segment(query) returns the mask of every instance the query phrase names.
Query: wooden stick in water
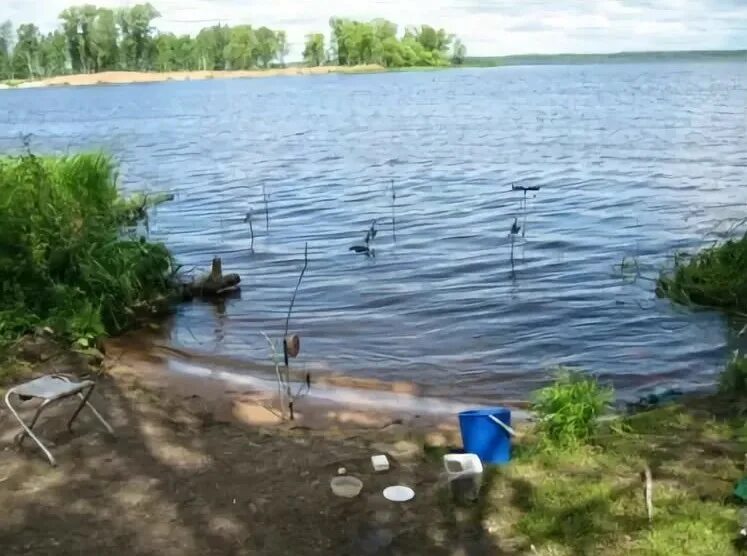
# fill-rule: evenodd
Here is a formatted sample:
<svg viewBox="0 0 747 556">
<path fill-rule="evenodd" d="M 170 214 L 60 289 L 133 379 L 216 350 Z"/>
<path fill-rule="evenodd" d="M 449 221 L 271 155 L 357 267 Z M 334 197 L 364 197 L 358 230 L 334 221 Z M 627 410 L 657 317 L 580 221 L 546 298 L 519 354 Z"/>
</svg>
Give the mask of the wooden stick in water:
<svg viewBox="0 0 747 556">
<path fill-rule="evenodd" d="M 391 182 L 392 196 L 392 227 L 393 239 L 396 243 L 396 236 L 395 215 L 395 211 L 396 193 L 394 184 L 394 180 L 392 178 Z"/>
</svg>

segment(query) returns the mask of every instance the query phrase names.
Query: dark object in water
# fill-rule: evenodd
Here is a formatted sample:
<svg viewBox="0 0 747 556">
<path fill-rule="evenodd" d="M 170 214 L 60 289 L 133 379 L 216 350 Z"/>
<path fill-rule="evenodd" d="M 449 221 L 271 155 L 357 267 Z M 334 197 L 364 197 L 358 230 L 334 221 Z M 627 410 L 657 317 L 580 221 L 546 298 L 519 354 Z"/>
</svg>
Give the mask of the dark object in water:
<svg viewBox="0 0 747 556">
<path fill-rule="evenodd" d="M 513 184 L 512 185 L 512 190 L 515 191 L 525 191 L 523 192 L 532 191 L 540 191 L 541 187 L 542 186 L 517 186 Z"/>
<path fill-rule="evenodd" d="M 521 227 L 518 223 L 518 219 L 516 218 L 515 218 L 511 228 L 510 234 L 515 235 L 519 234 Z"/>
<path fill-rule="evenodd" d="M 651 392 L 639 398 L 637 402 L 628 403 L 627 405 L 629 410 L 633 412 L 645 409 L 652 409 L 666 404 L 675 402 L 684 395 L 683 392 L 677 389 L 667 388 L 656 388 Z"/>
<path fill-rule="evenodd" d="M 375 253 L 374 249 L 370 247 L 370 242 L 377 236 L 376 223 L 375 218 L 366 234 L 364 241 L 364 245 L 353 245 L 348 249 L 357 253 L 365 253 L 369 257 L 375 257 Z"/>
<path fill-rule="evenodd" d="M 221 297 L 235 292 L 239 290 L 240 276 L 234 273 L 224 275 L 222 272 L 222 263 L 220 257 L 213 258 L 211 273 L 203 278 L 196 281 L 190 284 L 184 284 L 184 298 L 197 297 Z"/>
<path fill-rule="evenodd" d="M 360 253 L 364 254 L 369 257 L 375 257 L 375 250 L 371 248 L 367 245 L 354 245 L 349 248 L 350 251 L 354 251 L 356 253 Z"/>
</svg>

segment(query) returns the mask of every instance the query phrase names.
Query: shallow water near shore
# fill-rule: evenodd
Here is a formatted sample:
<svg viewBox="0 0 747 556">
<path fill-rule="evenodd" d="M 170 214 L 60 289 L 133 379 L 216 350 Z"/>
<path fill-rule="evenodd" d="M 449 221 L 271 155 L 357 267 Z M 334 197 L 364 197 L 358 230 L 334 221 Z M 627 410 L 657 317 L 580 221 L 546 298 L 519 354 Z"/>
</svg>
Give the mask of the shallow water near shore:
<svg viewBox="0 0 747 556">
<path fill-rule="evenodd" d="M 280 335 L 308 241 L 310 264 L 297 298 L 290 328 L 303 338 L 298 370 L 419 383 L 432 396 L 475 400 L 521 398 L 547 378 L 547 369 L 558 364 L 582 366 L 612 380 L 624 397 L 661 383 L 688 390 L 709 386 L 733 345 L 725 319 L 715 312 L 693 312 L 654 298 L 651 277 L 670 262 L 673 250 L 694 248 L 724 236 L 735 218 L 742 218 L 747 200 L 743 64 L 728 62 L 519 67 L 431 72 L 146 84 L 76 89 L 5 90 L 1 96 L 0 148 L 18 151 L 21 134 L 32 133 L 32 148 L 44 152 L 103 148 L 121 160 L 121 183 L 126 190 L 172 191 L 176 199 L 155 209 L 149 221 L 150 238 L 164 241 L 185 268 L 206 268 L 213 256 L 222 256 L 225 271 L 242 274 L 242 295 L 218 305 L 197 302 L 179 307 L 165 340 L 172 346 L 238 362 L 269 361 L 269 352 L 261 332 Z M 347 248 L 361 242 L 373 218 L 378 220 L 375 259 L 356 255 Z M 526 211 L 510 184 L 542 187 L 527 197 Z M 624 258 L 637 260 L 644 277 L 619 269 Z M 396 241 L 391 226 L 391 180 L 396 190 Z M 508 234 L 515 217 L 522 228 L 512 247 Z M 255 238 L 252 252 L 246 214 L 251 210 Z M 266 226 L 264 193 L 268 198 L 269 231 Z"/>
</svg>

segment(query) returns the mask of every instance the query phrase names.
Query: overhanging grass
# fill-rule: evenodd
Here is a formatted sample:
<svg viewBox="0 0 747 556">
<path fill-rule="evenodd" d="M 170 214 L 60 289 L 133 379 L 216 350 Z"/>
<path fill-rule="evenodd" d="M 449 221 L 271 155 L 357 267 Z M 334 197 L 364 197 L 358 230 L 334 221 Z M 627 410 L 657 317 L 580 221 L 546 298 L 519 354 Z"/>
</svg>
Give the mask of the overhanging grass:
<svg viewBox="0 0 747 556">
<path fill-rule="evenodd" d="M 747 312 L 747 235 L 740 239 L 724 242 L 702 250 L 693 256 L 678 255 L 675 260 L 675 265 L 672 271 L 661 275 L 657 285 L 657 294 L 669 297 L 676 302 L 718 308 L 733 312 Z"/>
<path fill-rule="evenodd" d="M 608 423 L 594 437 L 593 444 L 568 450 L 537 450 L 531 434 L 517 449 L 514 460 L 508 465 L 488 470 L 480 503 L 471 509 L 473 522 L 489 535 L 494 545 L 507 553 L 549 556 L 628 555 L 728 556 L 740 553 L 734 543 L 740 527 L 738 519 L 739 508 L 729 500 L 735 484 L 743 474 L 744 455 L 747 450 L 747 429 L 740 418 L 715 417 L 708 407 L 724 407 L 721 400 L 708 400 L 663 408 Z M 652 525 L 648 523 L 641 472 L 647 464 L 652 471 L 654 516 Z"/>
<path fill-rule="evenodd" d="M 66 157 L 38 157 L 30 153 L 21 156 L 0 158 L 0 220 L 2 227 L 0 238 L 0 343 L 6 343 L 38 326 L 48 326 L 58 335 L 85 346 L 99 336 L 120 331 L 134 324 L 143 310 L 170 290 L 171 258 L 164 246 L 125 236 L 122 231 L 134 214 L 132 205 L 120 198 L 117 191 L 115 166 L 110 158 L 101 154 L 84 154 Z"/>
</svg>

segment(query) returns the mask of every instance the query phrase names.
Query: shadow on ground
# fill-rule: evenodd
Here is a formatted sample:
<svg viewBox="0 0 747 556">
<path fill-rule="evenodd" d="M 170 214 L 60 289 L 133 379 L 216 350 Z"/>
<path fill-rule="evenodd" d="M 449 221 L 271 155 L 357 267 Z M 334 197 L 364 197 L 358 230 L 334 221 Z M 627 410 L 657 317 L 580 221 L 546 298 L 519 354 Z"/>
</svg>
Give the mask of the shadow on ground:
<svg viewBox="0 0 747 556">
<path fill-rule="evenodd" d="M 111 439 L 85 411 L 76 423 L 76 434 L 61 432 L 67 420 L 50 415 L 39 427 L 42 436 L 52 441 L 59 467 L 51 468 L 29 441 L 21 451 L 10 447 L 16 429 L 7 412 L 0 412 L 0 545 L 3 555 L 57 554 L 222 555 L 232 554 L 303 555 L 329 554 L 344 555 L 481 555 L 502 554 L 476 522 L 458 519 L 444 510 L 444 490 L 439 478 L 440 462 L 420 455 L 396 461 L 390 473 L 376 476 L 370 468 L 371 433 L 349 431 L 333 434 L 287 428 L 250 428 L 219 422 L 199 407 L 199 399 L 179 400 L 108 377 L 101 379 L 93 400 L 117 430 L 117 439 Z M 358 498 L 347 500 L 333 497 L 327 483 L 341 465 L 365 481 L 364 490 Z M 399 505 L 386 501 L 379 493 L 392 482 L 412 485 L 418 494 L 413 502 Z M 58 413 L 71 410 L 75 401 L 54 410 Z M 382 432 L 374 437 L 379 444 L 385 439 Z"/>
</svg>

